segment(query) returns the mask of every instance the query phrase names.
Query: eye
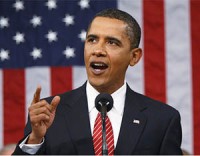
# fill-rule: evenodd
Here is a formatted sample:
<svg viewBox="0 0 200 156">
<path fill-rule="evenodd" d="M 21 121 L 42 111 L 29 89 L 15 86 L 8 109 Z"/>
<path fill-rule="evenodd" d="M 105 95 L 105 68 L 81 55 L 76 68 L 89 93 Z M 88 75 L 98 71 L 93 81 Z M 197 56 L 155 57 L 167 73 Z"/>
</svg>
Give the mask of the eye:
<svg viewBox="0 0 200 156">
<path fill-rule="evenodd" d="M 97 41 L 97 37 L 93 35 L 90 35 L 88 36 L 86 41 L 89 43 L 96 43 Z"/>
<path fill-rule="evenodd" d="M 90 42 L 96 42 L 96 39 L 94 38 L 88 38 L 87 41 Z"/>
<path fill-rule="evenodd" d="M 119 45 L 116 41 L 112 40 L 109 40 L 107 43 L 111 45 L 119 46 Z"/>
</svg>

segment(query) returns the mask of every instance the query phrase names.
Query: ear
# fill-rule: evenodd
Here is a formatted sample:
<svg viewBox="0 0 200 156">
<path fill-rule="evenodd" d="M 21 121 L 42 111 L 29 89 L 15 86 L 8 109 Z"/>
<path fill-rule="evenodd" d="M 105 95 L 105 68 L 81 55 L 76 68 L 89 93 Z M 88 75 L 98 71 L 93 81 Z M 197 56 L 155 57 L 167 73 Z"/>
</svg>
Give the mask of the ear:
<svg viewBox="0 0 200 156">
<path fill-rule="evenodd" d="M 140 59 L 142 56 L 142 49 L 140 48 L 135 48 L 131 50 L 130 64 L 130 66 L 133 66 L 138 63 Z"/>
</svg>

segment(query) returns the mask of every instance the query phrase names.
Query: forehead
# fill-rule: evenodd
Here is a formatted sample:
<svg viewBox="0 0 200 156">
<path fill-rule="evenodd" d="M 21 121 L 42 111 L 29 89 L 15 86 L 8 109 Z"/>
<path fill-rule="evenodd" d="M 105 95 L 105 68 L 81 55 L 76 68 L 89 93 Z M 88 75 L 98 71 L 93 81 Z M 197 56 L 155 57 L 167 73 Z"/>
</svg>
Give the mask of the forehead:
<svg viewBox="0 0 200 156">
<path fill-rule="evenodd" d="M 94 34 L 102 33 L 106 35 L 126 35 L 126 31 L 127 23 L 126 25 L 123 21 L 116 19 L 114 19 L 106 17 L 96 17 L 92 22 L 88 31 L 88 34 L 91 34 L 96 33 Z"/>
</svg>

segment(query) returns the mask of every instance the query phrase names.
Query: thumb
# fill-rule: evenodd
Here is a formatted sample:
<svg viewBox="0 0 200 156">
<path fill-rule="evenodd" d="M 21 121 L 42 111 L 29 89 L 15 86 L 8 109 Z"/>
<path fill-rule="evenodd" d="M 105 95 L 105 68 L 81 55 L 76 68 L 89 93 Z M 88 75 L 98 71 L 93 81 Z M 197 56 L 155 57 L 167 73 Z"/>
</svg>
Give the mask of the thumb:
<svg viewBox="0 0 200 156">
<path fill-rule="evenodd" d="M 55 96 L 51 102 L 51 107 L 52 109 L 50 110 L 55 111 L 60 101 L 60 97 L 59 96 Z"/>
</svg>

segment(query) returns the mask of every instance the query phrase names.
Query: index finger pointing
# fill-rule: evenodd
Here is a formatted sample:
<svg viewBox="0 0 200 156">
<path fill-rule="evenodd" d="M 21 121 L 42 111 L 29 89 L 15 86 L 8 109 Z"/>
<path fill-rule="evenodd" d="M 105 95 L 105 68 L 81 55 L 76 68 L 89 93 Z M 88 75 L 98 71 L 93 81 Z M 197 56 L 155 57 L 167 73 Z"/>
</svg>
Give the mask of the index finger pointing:
<svg viewBox="0 0 200 156">
<path fill-rule="evenodd" d="M 34 104 L 40 101 L 40 100 L 41 86 L 38 86 L 34 94 L 33 101 L 32 99 L 32 104 Z"/>
</svg>

